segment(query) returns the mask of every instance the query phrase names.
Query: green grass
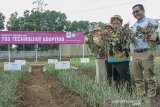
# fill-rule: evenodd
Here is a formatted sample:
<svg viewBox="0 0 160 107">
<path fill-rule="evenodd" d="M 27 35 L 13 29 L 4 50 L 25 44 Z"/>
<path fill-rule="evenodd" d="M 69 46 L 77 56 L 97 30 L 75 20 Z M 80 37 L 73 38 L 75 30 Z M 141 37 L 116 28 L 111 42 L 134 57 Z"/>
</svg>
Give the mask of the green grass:
<svg viewBox="0 0 160 107">
<path fill-rule="evenodd" d="M 36 63 L 37 64 L 45 64 L 45 66 L 51 74 L 57 76 L 63 85 L 68 87 L 72 90 L 79 94 L 83 97 L 90 103 L 93 105 L 99 104 L 100 106 L 101 107 L 105 107 L 108 105 L 104 102 L 109 99 L 113 101 L 121 101 L 126 100 L 131 101 L 135 100 L 139 101 L 139 94 L 135 87 L 133 88 L 134 90 L 132 95 L 129 94 L 126 89 L 126 86 L 121 86 L 120 92 L 119 94 L 114 84 L 110 86 L 106 83 L 95 84 L 94 82 L 95 76 L 95 64 L 94 57 L 90 57 L 90 62 L 86 64 L 80 63 L 80 58 L 71 58 L 71 65 L 79 68 L 78 69 L 78 70 L 71 69 L 66 71 L 62 70 L 54 70 L 54 65 L 47 64 L 47 62 L 40 62 Z M 22 67 L 22 71 L 8 72 L 4 72 L 3 69 L 3 64 L 0 64 L 0 107 L 12 107 L 13 102 L 16 98 L 15 94 L 18 83 L 21 78 L 25 73 L 30 65 L 24 66 Z M 160 80 L 160 57 L 156 57 L 158 58 L 155 58 L 155 65 L 156 75 L 159 82 Z M 116 104 L 112 104 L 112 107 L 132 107 L 131 104 L 115 103 Z M 131 73 L 133 76 L 133 71 L 131 66 Z M 144 107 L 149 107 L 148 105 L 144 105 Z M 36 64 L 34 63 L 29 63 L 31 64 Z"/>
<path fill-rule="evenodd" d="M 116 85 L 109 86 L 109 84 L 105 83 L 95 84 L 93 80 L 87 77 L 89 76 L 85 75 L 79 75 L 77 71 L 73 70 L 73 69 L 65 71 L 61 70 L 54 70 L 54 66 L 52 65 L 45 65 L 49 72 L 54 75 L 58 77 L 62 84 L 68 87 L 72 90 L 78 93 L 83 97 L 89 102 L 93 105 L 99 104 L 100 106 L 101 107 L 106 107 L 106 105 L 105 101 L 109 99 L 116 100 L 133 100 L 138 98 L 140 96 L 138 96 L 136 91 L 133 91 L 133 93 L 131 97 L 130 95 L 126 89 L 126 86 L 121 87 L 120 89 L 120 93 L 119 94 L 115 86 Z M 112 107 L 124 107 L 124 104 L 114 104 L 114 106 Z M 89 66 L 85 66 L 89 68 L 86 69 L 92 68 L 93 69 L 94 64 L 90 63 L 91 64 L 86 64 Z M 81 70 L 85 69 L 85 67 L 83 64 L 80 64 Z M 131 106 L 129 105 L 127 105 L 127 107 Z"/>
<path fill-rule="evenodd" d="M 57 76 L 62 83 L 64 85 L 68 87 L 72 90 L 78 93 L 85 98 L 86 98 L 87 101 L 94 105 L 98 104 L 102 107 L 104 106 L 104 107 L 108 106 L 104 102 L 109 99 L 110 99 L 114 102 L 118 101 L 121 102 L 121 103 L 118 103 L 112 104 L 112 107 L 133 107 L 131 103 L 125 103 L 127 104 L 122 103 L 123 101 L 127 100 L 128 102 L 131 101 L 141 101 L 141 97 L 139 96 L 140 94 L 134 86 L 133 89 L 133 94 L 129 94 L 125 85 L 120 87 L 120 91 L 119 94 L 115 85 L 109 86 L 108 83 L 104 83 L 96 84 L 94 83 L 95 71 L 95 63 L 93 59 L 90 63 L 84 64 L 80 63 L 79 58 L 73 58 L 75 59 L 71 60 L 71 65 L 79 68 L 76 70 L 71 69 L 66 71 L 60 70 L 54 70 L 54 66 L 52 65 L 45 65 L 49 72 L 54 75 Z M 160 82 L 160 65 L 160 58 L 156 58 L 155 63 L 156 66 L 155 66 L 157 77 L 157 78 Z M 149 107 L 149 102 L 147 99 L 147 104 L 146 104 L 142 106 Z M 132 65 L 131 68 L 131 74 L 133 77 L 133 70 Z M 131 65 L 133 64 L 129 64 Z"/>
<path fill-rule="evenodd" d="M 9 71 L 3 71 L 3 69 L 1 69 L 0 74 L 0 107 L 12 107 L 12 104 L 16 98 L 15 94 L 17 86 L 22 76 L 28 69 L 29 65 L 24 66 L 22 67 L 22 71 L 13 71 L 15 72 Z"/>
</svg>

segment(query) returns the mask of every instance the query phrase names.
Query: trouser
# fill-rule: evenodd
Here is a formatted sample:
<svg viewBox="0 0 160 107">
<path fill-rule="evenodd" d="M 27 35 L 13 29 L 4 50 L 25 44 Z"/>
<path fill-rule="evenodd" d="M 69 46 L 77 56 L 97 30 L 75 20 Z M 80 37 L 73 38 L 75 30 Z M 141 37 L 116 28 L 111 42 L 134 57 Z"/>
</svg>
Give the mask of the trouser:
<svg viewBox="0 0 160 107">
<path fill-rule="evenodd" d="M 154 55 L 148 52 L 144 52 L 138 53 L 134 52 L 133 55 L 133 60 L 135 80 L 136 87 L 138 88 L 143 95 L 147 94 L 148 97 L 154 97 L 156 94 L 157 84 L 154 68 Z M 146 81 L 148 85 L 146 87 L 145 85 L 145 81 Z"/>
<path fill-rule="evenodd" d="M 96 75 L 95 79 L 96 83 L 98 83 L 102 81 L 106 82 L 107 80 L 107 74 L 105 62 L 105 59 L 97 59 L 95 60 L 96 66 Z"/>
<path fill-rule="evenodd" d="M 131 84 L 131 79 L 129 67 L 129 62 L 127 61 L 124 62 L 112 63 L 112 67 L 113 79 L 116 83 L 117 84 L 123 84 L 127 82 L 127 83 Z"/>
<path fill-rule="evenodd" d="M 110 63 L 106 60 L 105 62 L 107 71 L 107 79 L 110 85 L 112 82 L 112 75 L 113 77 L 112 70 L 112 63 Z"/>
</svg>

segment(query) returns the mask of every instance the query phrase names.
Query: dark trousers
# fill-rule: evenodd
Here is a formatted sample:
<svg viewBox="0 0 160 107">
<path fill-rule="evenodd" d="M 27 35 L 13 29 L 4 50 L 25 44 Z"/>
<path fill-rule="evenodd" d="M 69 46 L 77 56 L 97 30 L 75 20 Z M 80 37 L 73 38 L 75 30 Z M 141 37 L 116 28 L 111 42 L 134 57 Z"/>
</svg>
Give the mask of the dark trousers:
<svg viewBox="0 0 160 107">
<path fill-rule="evenodd" d="M 129 82 L 127 83 L 131 84 L 131 79 L 129 67 L 129 62 L 128 61 L 124 62 L 112 63 L 107 62 L 109 61 L 104 62 L 106 63 L 107 73 L 107 79 L 109 82 L 110 85 L 112 83 L 112 79 L 113 77 L 113 81 L 117 84 L 122 84 L 126 82 Z"/>
<path fill-rule="evenodd" d="M 113 79 L 116 83 L 121 84 L 125 83 L 126 82 L 131 83 L 131 79 L 129 67 L 129 62 L 127 61 L 123 62 L 115 63 L 112 63 L 112 67 Z"/>
<path fill-rule="evenodd" d="M 119 93 L 119 86 L 126 83 L 127 85 L 127 90 L 131 93 L 132 93 L 131 78 L 129 66 L 129 62 L 128 61 L 124 62 L 112 63 L 108 63 L 110 62 L 106 61 L 107 75 L 107 79 L 110 85 L 112 84 L 112 80 L 114 81 L 117 87 Z"/>
<path fill-rule="evenodd" d="M 110 85 L 112 82 L 112 75 L 113 77 L 112 70 L 112 63 L 110 63 L 107 61 L 105 61 L 107 73 L 107 79 Z"/>
</svg>

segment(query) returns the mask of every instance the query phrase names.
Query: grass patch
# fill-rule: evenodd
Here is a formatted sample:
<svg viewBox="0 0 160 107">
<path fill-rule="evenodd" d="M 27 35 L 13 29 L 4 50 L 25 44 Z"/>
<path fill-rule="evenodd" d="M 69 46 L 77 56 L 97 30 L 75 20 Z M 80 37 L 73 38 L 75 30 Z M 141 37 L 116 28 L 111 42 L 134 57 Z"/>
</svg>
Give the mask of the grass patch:
<svg viewBox="0 0 160 107">
<path fill-rule="evenodd" d="M 124 100 L 124 99 L 129 101 L 132 100 L 138 100 L 139 96 L 138 97 L 137 91 L 135 88 L 132 95 L 127 91 L 126 85 L 120 87 L 120 92 L 118 92 L 116 87 L 114 84 L 111 86 L 110 87 L 108 83 L 103 83 L 97 84 L 93 82 L 95 81 L 91 79 L 86 75 L 79 75 L 77 71 L 72 69 L 64 71 L 62 70 L 54 70 L 54 66 L 52 65 L 45 65 L 49 72 L 54 75 L 57 76 L 63 85 L 69 87 L 69 88 L 77 93 L 79 93 L 82 97 L 86 98 L 87 101 L 92 105 L 99 105 L 99 107 L 106 107 L 107 105 L 106 101 L 109 99 L 113 100 L 111 101 L 118 100 Z M 89 68 L 92 70 L 94 65 L 93 63 L 89 63 L 88 66 L 83 65 L 85 64 L 80 64 L 76 66 L 77 68 L 77 66 L 82 67 L 79 69 L 84 70 L 87 66 L 88 68 L 86 69 L 90 69 Z M 112 107 L 124 107 L 124 105 L 122 102 L 121 104 L 117 103 L 118 104 L 114 103 L 116 104 L 112 104 Z M 129 104 L 126 106 L 129 107 L 133 105 Z"/>
<path fill-rule="evenodd" d="M 30 65 L 25 65 L 27 66 L 22 66 L 22 71 L 15 71 L 13 72 L 9 71 L 5 71 L 1 70 L 0 73 L 0 107 L 12 107 L 12 104 L 16 98 L 16 95 L 15 94 L 17 86 L 23 74 L 28 70 L 29 66 Z"/>
</svg>

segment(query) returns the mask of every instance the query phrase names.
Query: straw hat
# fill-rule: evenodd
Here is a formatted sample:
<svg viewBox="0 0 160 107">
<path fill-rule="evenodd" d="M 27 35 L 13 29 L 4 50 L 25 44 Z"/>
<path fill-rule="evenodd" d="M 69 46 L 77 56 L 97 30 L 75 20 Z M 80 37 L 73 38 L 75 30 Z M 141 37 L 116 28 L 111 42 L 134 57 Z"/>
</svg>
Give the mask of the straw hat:
<svg viewBox="0 0 160 107">
<path fill-rule="evenodd" d="M 122 24 L 123 20 L 120 15 L 114 15 L 112 18 L 111 16 L 110 23 L 112 23 L 114 19 L 119 19 Z"/>
</svg>

